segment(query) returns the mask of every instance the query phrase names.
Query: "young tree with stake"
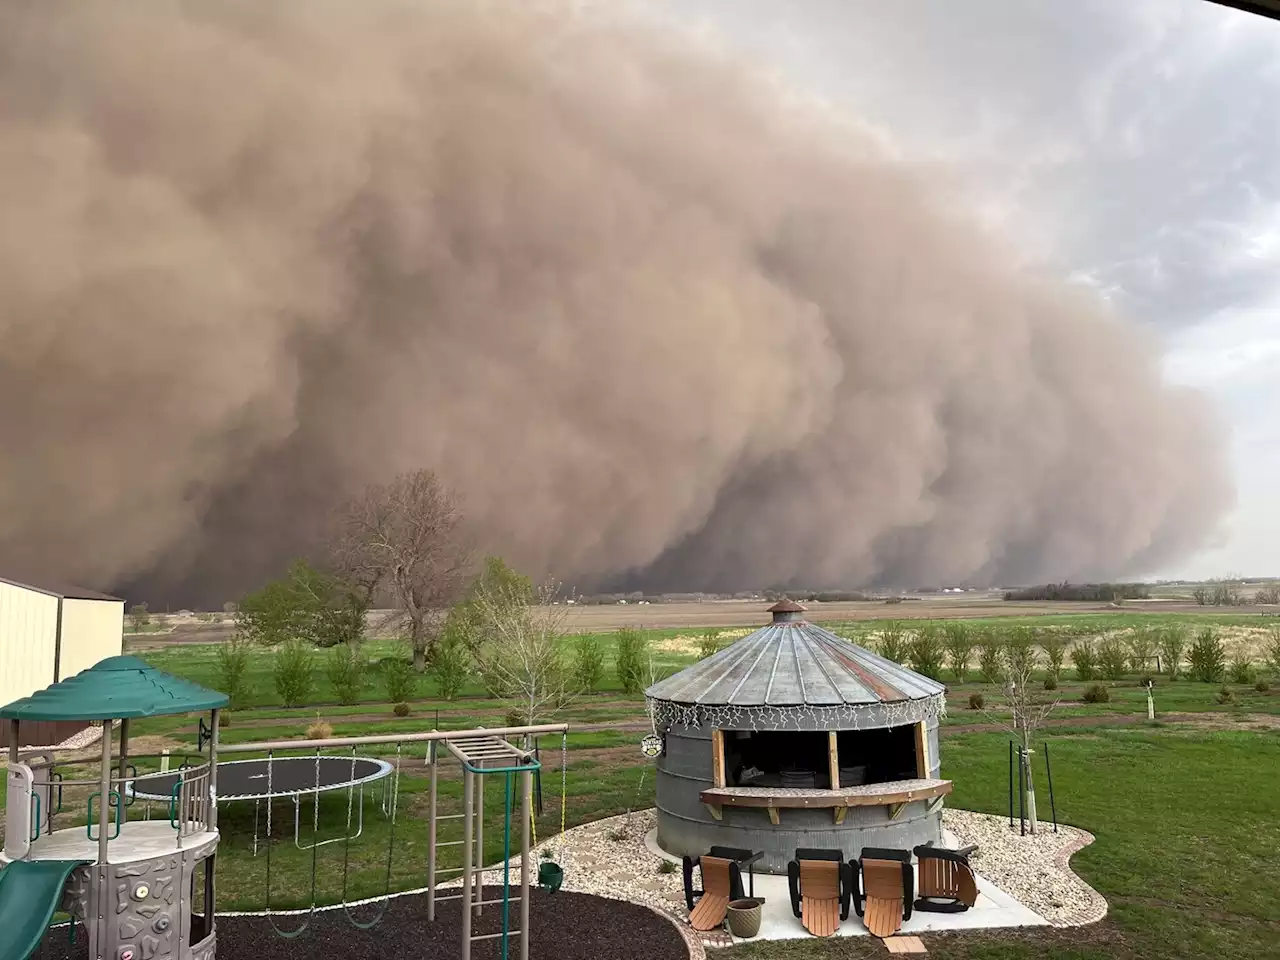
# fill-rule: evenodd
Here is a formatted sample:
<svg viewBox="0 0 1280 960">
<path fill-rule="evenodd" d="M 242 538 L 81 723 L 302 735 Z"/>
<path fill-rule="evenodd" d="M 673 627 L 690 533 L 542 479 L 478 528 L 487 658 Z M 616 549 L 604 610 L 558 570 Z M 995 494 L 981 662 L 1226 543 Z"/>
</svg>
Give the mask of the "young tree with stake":
<svg viewBox="0 0 1280 960">
<path fill-rule="evenodd" d="M 1004 674 L 999 698 L 1009 713 L 1010 717 L 988 713 L 989 718 L 1011 732 L 1018 741 L 1018 748 L 1025 771 L 1023 790 L 1030 834 L 1038 833 L 1038 821 L 1033 773 L 1031 761 L 1035 736 L 1042 723 L 1061 701 L 1057 696 L 1046 696 L 1034 681 L 1036 658 L 1033 651 L 1030 655 L 1016 653 L 1006 649 L 1001 656 Z"/>
</svg>

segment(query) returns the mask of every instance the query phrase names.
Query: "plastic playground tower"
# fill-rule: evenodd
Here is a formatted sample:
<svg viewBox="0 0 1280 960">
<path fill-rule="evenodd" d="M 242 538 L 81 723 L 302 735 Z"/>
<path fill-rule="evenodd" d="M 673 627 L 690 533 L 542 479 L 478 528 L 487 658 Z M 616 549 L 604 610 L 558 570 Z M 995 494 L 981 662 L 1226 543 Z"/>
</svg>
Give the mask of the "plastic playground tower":
<svg viewBox="0 0 1280 960">
<path fill-rule="evenodd" d="M 217 713 L 228 697 L 157 670 L 135 657 L 111 657 L 80 673 L 0 709 L 0 718 L 10 722 L 5 845 L 0 857 L 0 960 L 25 960 L 36 950 L 55 911 L 60 908 L 86 929 L 89 957 L 134 960 L 150 957 L 178 960 L 212 960 L 215 951 L 213 870 L 210 861 L 218 842 L 216 792 Z M 137 776 L 127 753 L 130 719 L 207 711 L 214 732 L 208 761 L 177 772 L 168 799 L 167 818 L 129 820 L 128 809 L 133 801 L 128 788 Z M 54 756 L 49 751 L 20 758 L 18 732 L 23 721 L 93 721 L 103 725 L 99 778 L 85 781 L 66 780 L 55 769 Z M 55 815 L 62 811 L 64 787 L 89 787 L 85 826 L 54 830 Z M 197 873 L 203 873 L 203 916 L 191 912 Z M 113 756 L 113 723 L 119 721 L 119 751 Z"/>
</svg>

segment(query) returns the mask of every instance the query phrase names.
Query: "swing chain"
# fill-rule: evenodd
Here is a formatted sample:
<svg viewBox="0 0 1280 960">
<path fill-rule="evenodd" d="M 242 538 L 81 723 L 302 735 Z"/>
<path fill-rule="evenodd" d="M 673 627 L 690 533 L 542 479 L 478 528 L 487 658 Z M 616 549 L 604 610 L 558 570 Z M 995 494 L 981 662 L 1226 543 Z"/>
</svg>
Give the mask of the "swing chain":
<svg viewBox="0 0 1280 960">
<path fill-rule="evenodd" d="M 266 860 L 266 889 L 265 914 L 271 927 L 278 936 L 287 939 L 295 939 L 307 930 L 316 909 L 317 867 L 317 847 L 313 845 L 312 850 L 311 881 L 311 903 L 305 919 L 300 927 L 291 931 L 282 930 L 276 923 L 274 915 L 271 911 L 270 899 L 271 887 L 271 839 L 273 804 L 273 751 L 267 751 L 267 805 Z M 318 805 L 312 819 L 318 829 Z M 317 784 L 319 772 L 319 758 L 317 754 Z M 256 811 L 255 813 L 255 843 L 256 841 Z M 318 804 L 318 790 L 316 796 Z"/>
</svg>

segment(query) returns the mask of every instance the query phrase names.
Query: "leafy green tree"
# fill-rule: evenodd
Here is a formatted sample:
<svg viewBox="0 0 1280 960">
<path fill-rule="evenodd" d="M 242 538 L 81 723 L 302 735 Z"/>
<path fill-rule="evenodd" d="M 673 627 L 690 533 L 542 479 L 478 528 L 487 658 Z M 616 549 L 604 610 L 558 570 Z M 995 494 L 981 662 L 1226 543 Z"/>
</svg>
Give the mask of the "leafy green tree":
<svg viewBox="0 0 1280 960">
<path fill-rule="evenodd" d="M 367 603 L 363 593 L 334 576 L 317 569 L 305 560 L 297 560 L 283 577 L 244 597 L 237 606 L 236 619 L 238 633 L 251 642 L 274 646 L 295 639 L 318 647 L 331 647 L 340 644 L 358 645 L 364 638 Z"/>
<path fill-rule="evenodd" d="M 138 633 L 143 631 L 145 627 L 149 625 L 151 621 L 151 617 L 147 603 L 141 602 L 131 606 L 128 615 L 133 632 Z"/>
</svg>

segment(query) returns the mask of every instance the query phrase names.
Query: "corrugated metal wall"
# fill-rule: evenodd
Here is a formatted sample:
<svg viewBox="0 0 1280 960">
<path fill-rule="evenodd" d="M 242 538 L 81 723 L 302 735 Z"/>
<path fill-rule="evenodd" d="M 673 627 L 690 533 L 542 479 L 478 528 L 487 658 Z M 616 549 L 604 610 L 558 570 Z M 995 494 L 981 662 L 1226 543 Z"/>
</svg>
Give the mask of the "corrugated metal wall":
<svg viewBox="0 0 1280 960">
<path fill-rule="evenodd" d="M 0 706 L 46 687 L 53 681 L 58 601 L 56 597 L 6 583 L 0 581 Z"/>
<path fill-rule="evenodd" d="M 108 657 L 120 655 L 122 651 L 124 605 L 123 601 L 110 601 L 66 598 L 63 602 L 62 645 L 60 660 L 60 679 L 66 679 Z"/>
<path fill-rule="evenodd" d="M 700 792 L 714 785 L 711 728 L 674 725 L 665 731 L 665 752 L 658 760 L 655 782 L 659 847 L 674 855 L 701 855 L 713 844 L 749 848 L 766 854 L 756 867 L 757 872 L 784 873 L 797 847 L 840 848 L 847 859 L 857 857 L 865 846 L 909 849 L 920 844 L 941 842 L 941 805 L 929 813 L 927 801 L 909 802 L 895 820 L 889 820 L 884 806 L 851 807 L 843 824 L 835 825 L 832 809 L 781 809 L 779 826 L 772 826 L 764 809 L 723 807 L 722 820 L 716 820 L 700 799 Z M 939 777 L 938 720 L 927 721 L 930 777 Z"/>
</svg>

